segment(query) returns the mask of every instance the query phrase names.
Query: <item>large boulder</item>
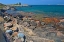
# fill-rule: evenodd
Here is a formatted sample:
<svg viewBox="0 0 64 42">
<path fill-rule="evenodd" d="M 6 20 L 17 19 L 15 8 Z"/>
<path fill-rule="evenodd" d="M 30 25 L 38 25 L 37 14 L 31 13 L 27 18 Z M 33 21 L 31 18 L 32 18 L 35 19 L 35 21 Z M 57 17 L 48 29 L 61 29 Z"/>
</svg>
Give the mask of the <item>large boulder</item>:
<svg viewBox="0 0 64 42">
<path fill-rule="evenodd" d="M 16 18 L 12 18 L 12 23 L 14 26 L 17 25 L 17 19 Z"/>
<path fill-rule="evenodd" d="M 16 32 L 18 32 L 18 27 L 12 27 L 11 29 Z"/>
<path fill-rule="evenodd" d="M 4 23 L 4 26 L 5 28 L 12 25 L 11 23 Z"/>
<path fill-rule="evenodd" d="M 4 20 L 7 21 L 11 19 L 10 16 L 4 16 Z"/>
<path fill-rule="evenodd" d="M 10 33 L 8 34 L 12 35 L 13 31 L 11 30 L 6 30 L 6 33 Z"/>
</svg>

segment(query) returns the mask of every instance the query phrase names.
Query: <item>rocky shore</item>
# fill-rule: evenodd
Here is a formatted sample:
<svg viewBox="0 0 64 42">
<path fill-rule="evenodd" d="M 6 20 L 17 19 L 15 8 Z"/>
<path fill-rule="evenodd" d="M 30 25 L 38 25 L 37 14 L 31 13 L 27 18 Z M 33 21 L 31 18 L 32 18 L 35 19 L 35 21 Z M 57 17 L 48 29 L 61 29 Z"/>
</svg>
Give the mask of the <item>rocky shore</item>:
<svg viewBox="0 0 64 42">
<path fill-rule="evenodd" d="M 40 16 L 39 14 L 38 16 L 34 15 L 34 13 L 31 13 L 31 12 L 30 13 L 26 13 L 26 12 L 18 12 L 19 14 L 16 15 L 16 14 L 15 15 L 12 15 L 7 13 L 6 12 L 2 13 L 2 15 L 0 16 L 0 21 L 1 23 L 0 23 L 0 26 L 1 28 L 0 28 L 3 32 L 5 34 L 5 40 L 6 40 L 6 42 L 64 42 L 64 18 L 55 18 L 55 17 L 51 18 L 50 17 L 40 17 L 38 18 L 38 16 Z M 36 18 L 37 17 L 37 18 Z"/>
</svg>

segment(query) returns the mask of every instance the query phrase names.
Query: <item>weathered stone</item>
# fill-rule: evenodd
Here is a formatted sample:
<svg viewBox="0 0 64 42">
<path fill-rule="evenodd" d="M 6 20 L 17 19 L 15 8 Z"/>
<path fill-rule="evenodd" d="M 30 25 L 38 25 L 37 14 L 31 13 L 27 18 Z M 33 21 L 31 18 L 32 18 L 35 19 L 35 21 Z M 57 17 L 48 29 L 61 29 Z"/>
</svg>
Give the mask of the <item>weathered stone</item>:
<svg viewBox="0 0 64 42">
<path fill-rule="evenodd" d="M 26 26 L 29 27 L 30 26 L 29 23 L 26 22 L 25 21 L 22 25 L 26 27 Z"/>
<path fill-rule="evenodd" d="M 19 31 L 20 32 L 24 33 L 24 31 L 23 27 L 18 27 Z"/>
<path fill-rule="evenodd" d="M 41 22 L 41 25 L 45 25 L 45 23 L 43 22 Z"/>
<path fill-rule="evenodd" d="M 32 41 L 31 41 L 29 42 L 34 42 Z"/>
<path fill-rule="evenodd" d="M 17 19 L 15 18 L 12 19 L 12 24 L 15 26 L 17 23 Z"/>
<path fill-rule="evenodd" d="M 49 32 L 49 34 L 48 32 L 46 36 L 51 37 L 56 37 L 57 35 L 57 33 L 55 32 Z"/>
<path fill-rule="evenodd" d="M 27 20 L 27 17 L 23 17 L 23 21 Z"/>
<path fill-rule="evenodd" d="M 57 42 L 62 42 L 60 38 L 54 38 L 54 41 Z"/>
<path fill-rule="evenodd" d="M 27 32 L 28 35 L 33 36 L 31 35 L 36 35 L 32 30 L 28 28 L 24 28 L 25 32 Z"/>
<path fill-rule="evenodd" d="M 36 22 L 34 21 L 29 23 L 31 24 L 29 25 L 33 26 L 37 26 Z"/>
<path fill-rule="evenodd" d="M 46 29 L 49 29 L 54 27 L 46 27 Z"/>
<path fill-rule="evenodd" d="M 60 22 L 64 22 L 64 19 L 61 19 Z"/>
<path fill-rule="evenodd" d="M 22 42 L 21 39 L 17 39 L 13 42 Z"/>
<path fill-rule="evenodd" d="M 10 16 L 4 16 L 4 20 L 6 20 L 6 21 L 10 20 Z"/>
<path fill-rule="evenodd" d="M 13 24 L 9 23 L 4 23 L 4 27 L 11 26 Z"/>
<path fill-rule="evenodd" d="M 21 25 L 23 24 L 23 21 L 22 20 L 18 20 L 18 24 Z"/>
<path fill-rule="evenodd" d="M 0 22 L 3 22 L 4 20 L 4 18 L 2 17 L 0 17 Z"/>
<path fill-rule="evenodd" d="M 64 28 L 64 22 L 60 22 L 62 23 L 59 23 L 60 27 Z"/>
<path fill-rule="evenodd" d="M 3 32 L 4 31 L 4 27 L 3 24 L 4 23 L 0 24 L 0 28 Z"/>
<path fill-rule="evenodd" d="M 17 33 L 18 38 L 23 38 L 25 36 L 24 33 L 19 32 L 18 35 Z"/>
<path fill-rule="evenodd" d="M 18 32 L 13 32 L 12 36 L 17 36 Z"/>
<path fill-rule="evenodd" d="M 13 42 L 12 38 L 11 37 L 7 32 L 6 35 L 6 41 L 9 42 Z"/>
<path fill-rule="evenodd" d="M 57 36 L 59 37 L 63 36 L 63 33 L 59 31 L 57 31 Z"/>
<path fill-rule="evenodd" d="M 11 30 L 6 30 L 6 33 L 10 33 L 8 34 L 12 35 L 13 31 Z"/>
<path fill-rule="evenodd" d="M 33 30 L 37 29 L 36 28 L 36 26 L 30 26 L 29 28 Z"/>
</svg>

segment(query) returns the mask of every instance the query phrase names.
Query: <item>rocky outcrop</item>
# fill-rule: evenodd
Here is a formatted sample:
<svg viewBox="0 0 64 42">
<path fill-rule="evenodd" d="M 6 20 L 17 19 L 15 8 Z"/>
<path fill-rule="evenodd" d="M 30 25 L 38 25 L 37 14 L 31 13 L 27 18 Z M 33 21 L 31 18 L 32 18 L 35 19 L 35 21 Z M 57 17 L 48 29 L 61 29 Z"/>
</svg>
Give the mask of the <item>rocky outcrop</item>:
<svg viewBox="0 0 64 42">
<path fill-rule="evenodd" d="M 59 42 L 60 41 L 61 42 L 61 40 L 63 40 L 63 38 L 62 37 L 64 37 L 63 35 L 64 35 L 61 31 L 55 30 L 56 29 L 56 27 L 58 25 L 57 23 L 61 23 L 59 21 L 57 18 L 44 18 L 42 21 L 36 20 L 31 18 L 32 18 L 27 16 L 26 17 L 23 17 L 23 19 L 22 20 L 18 18 L 10 17 L 11 18 L 11 21 L 8 21 L 8 22 L 4 23 L 4 27 L 8 29 L 5 29 L 5 33 L 8 33 L 9 35 L 8 36 L 10 35 L 12 39 L 13 38 L 13 40 L 15 42 L 27 41 L 27 42 Z M 10 38 L 7 38 L 10 39 L 12 41 Z M 10 28 L 9 26 L 11 26 Z M 10 31 L 10 30 L 12 30 Z M 12 31 L 12 33 L 11 32 Z M 11 33 L 11 35 L 10 34 Z M 6 25 L 5 25 L 6 24 Z M 60 25 L 60 24 L 59 24 Z"/>
</svg>

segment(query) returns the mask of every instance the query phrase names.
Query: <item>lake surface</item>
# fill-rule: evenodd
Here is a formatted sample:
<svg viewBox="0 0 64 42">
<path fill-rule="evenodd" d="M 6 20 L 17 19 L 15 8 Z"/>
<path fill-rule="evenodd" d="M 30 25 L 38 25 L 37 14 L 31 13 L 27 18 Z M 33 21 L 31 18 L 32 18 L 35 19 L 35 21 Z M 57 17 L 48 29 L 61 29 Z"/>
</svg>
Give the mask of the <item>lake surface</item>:
<svg viewBox="0 0 64 42">
<path fill-rule="evenodd" d="M 16 7 L 17 11 L 21 11 L 28 12 L 32 12 L 36 14 L 45 14 L 46 15 L 55 17 L 55 16 L 59 17 L 63 17 L 64 15 L 64 5 L 30 5 L 32 6 L 24 7 Z"/>
</svg>

